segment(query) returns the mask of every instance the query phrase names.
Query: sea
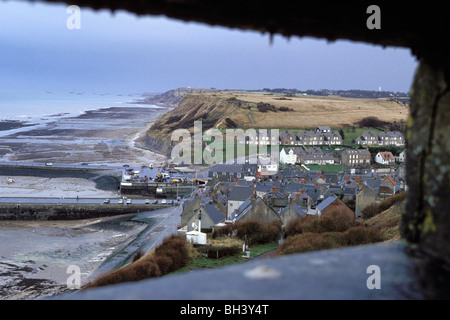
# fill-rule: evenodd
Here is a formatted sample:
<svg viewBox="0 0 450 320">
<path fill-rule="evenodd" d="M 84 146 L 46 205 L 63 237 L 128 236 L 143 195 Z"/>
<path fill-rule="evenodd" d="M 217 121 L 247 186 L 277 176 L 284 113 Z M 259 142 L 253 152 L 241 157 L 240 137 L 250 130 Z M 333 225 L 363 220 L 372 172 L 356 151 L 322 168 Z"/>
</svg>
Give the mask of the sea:
<svg viewBox="0 0 450 320">
<path fill-rule="evenodd" d="M 87 111 L 113 107 L 135 107 L 158 108 L 157 106 L 139 103 L 144 97 L 140 94 L 117 94 L 98 92 L 61 92 L 39 91 L 13 90 L 0 90 L 0 121 L 18 121 L 27 124 L 41 125 L 46 123 L 53 122 L 59 118 L 79 116 Z"/>
</svg>

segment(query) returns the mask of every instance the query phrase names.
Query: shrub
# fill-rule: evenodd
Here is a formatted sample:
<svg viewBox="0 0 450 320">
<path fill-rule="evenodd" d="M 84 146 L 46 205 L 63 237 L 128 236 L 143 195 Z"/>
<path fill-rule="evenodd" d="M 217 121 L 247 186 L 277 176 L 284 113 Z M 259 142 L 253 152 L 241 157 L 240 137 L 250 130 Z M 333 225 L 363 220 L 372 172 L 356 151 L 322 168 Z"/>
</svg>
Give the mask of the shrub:
<svg viewBox="0 0 450 320">
<path fill-rule="evenodd" d="M 170 257 L 172 260 L 172 266 L 171 271 L 175 270 L 187 264 L 189 260 L 189 253 L 186 242 L 184 239 L 178 236 L 171 236 L 163 240 L 162 244 L 155 249 L 155 257 L 159 256 Z"/>
<path fill-rule="evenodd" d="M 361 211 L 362 217 L 363 219 L 367 219 L 371 218 L 380 213 L 378 209 L 378 207 L 376 203 L 372 203 L 368 205 Z"/>
<path fill-rule="evenodd" d="M 374 128 L 379 127 L 383 128 L 384 127 L 388 124 L 388 122 L 380 120 L 380 119 L 374 116 L 370 116 L 362 119 L 357 123 L 355 124 L 360 125 L 358 126 L 362 128 L 366 127 L 370 127 Z"/>
<path fill-rule="evenodd" d="M 267 103 L 260 102 L 256 105 L 259 112 L 263 112 L 264 113 L 270 111 L 276 112 L 277 111 L 276 107 Z"/>
<path fill-rule="evenodd" d="M 228 224 L 224 226 L 219 228 L 214 229 L 213 235 L 213 239 L 217 239 L 215 238 L 220 237 L 226 236 L 230 237 L 232 236 L 235 229 L 233 224 Z"/>
<path fill-rule="evenodd" d="M 319 232 L 343 232 L 347 230 L 354 224 L 355 220 L 353 214 L 338 210 L 337 210 L 324 214 L 320 217 L 318 222 L 319 226 Z"/>
<path fill-rule="evenodd" d="M 270 223 L 262 223 L 256 220 L 247 220 L 228 225 L 220 228 L 215 229 L 213 235 L 213 239 L 218 237 L 229 236 L 235 236 L 243 240 L 247 241 L 247 244 L 261 243 L 266 243 L 278 240 L 281 234 L 281 221 L 277 221 Z"/>
<path fill-rule="evenodd" d="M 143 252 L 140 250 L 138 250 L 135 254 L 133 258 L 133 262 L 135 262 L 141 258 L 143 257 Z"/>
<path fill-rule="evenodd" d="M 168 256 L 155 256 L 153 260 L 158 266 L 160 270 L 162 275 L 168 274 L 168 273 L 177 270 L 174 268 L 174 264 L 172 258 Z"/>
<path fill-rule="evenodd" d="M 259 221 L 255 220 L 250 220 L 241 222 L 235 224 L 237 232 L 237 237 L 241 239 L 246 239 L 250 245 L 251 242 L 252 244 L 252 240 L 256 239 L 261 231 L 262 227 L 262 225 Z"/>
<path fill-rule="evenodd" d="M 153 256 L 143 257 L 122 268 L 116 270 L 99 277 L 99 278 L 84 287 L 86 288 L 90 288 L 126 282 L 138 281 L 149 278 L 155 277 L 159 277 L 168 273 L 176 270 L 186 265 L 189 260 L 189 252 L 188 247 L 184 239 L 178 236 L 171 236 L 163 240 L 162 244 L 155 249 Z M 139 255 L 138 251 L 135 257 Z"/>
<path fill-rule="evenodd" d="M 388 209 L 397 202 L 403 201 L 406 197 L 406 192 L 404 191 L 397 194 L 395 194 L 381 201 L 378 205 L 378 212 L 380 213 Z"/>
<path fill-rule="evenodd" d="M 360 245 L 379 242 L 384 240 L 379 231 L 372 228 L 361 226 L 351 228 L 343 235 L 346 245 L 352 246 L 356 245 Z"/>
<path fill-rule="evenodd" d="M 256 240 L 259 243 L 266 243 L 273 242 L 279 240 L 281 233 L 282 229 L 280 221 L 275 221 L 273 222 L 268 224 L 264 224 L 262 225 L 262 229 L 259 235 Z"/>
<path fill-rule="evenodd" d="M 330 237 L 325 234 L 311 233 L 305 233 L 299 234 L 289 237 L 278 247 L 277 252 L 278 255 L 283 255 L 288 254 L 299 253 L 335 248 L 340 246 L 340 241 L 336 242 L 336 238 Z M 339 241 L 339 234 L 337 237 Z"/>
<path fill-rule="evenodd" d="M 153 277 L 157 277 L 161 276 L 161 272 L 158 265 L 157 264 L 154 260 L 150 259 L 146 261 L 140 261 L 134 264 L 133 267 L 128 270 L 128 272 L 124 273 L 124 275 L 127 281 L 140 281 L 140 280 L 149 278 Z"/>
<path fill-rule="evenodd" d="M 364 219 L 368 219 L 388 209 L 398 202 L 399 202 L 403 201 L 406 197 L 406 193 L 407 192 L 403 191 L 401 192 L 393 195 L 381 201 L 380 203 L 376 204 L 375 203 L 371 204 L 370 204 L 364 208 L 361 212 Z"/>
<path fill-rule="evenodd" d="M 101 286 L 112 285 L 125 282 L 133 282 L 148 278 L 161 276 L 161 272 L 157 264 L 152 260 L 141 260 L 125 267 L 106 274 L 102 276 L 97 279 L 92 283 L 88 284 L 85 288 L 99 287 Z"/>
<path fill-rule="evenodd" d="M 301 216 L 291 220 L 288 222 L 285 228 L 286 236 L 291 236 L 308 232 L 317 232 L 318 230 L 318 220 L 316 216 L 312 216 L 308 215 L 306 216 Z"/>
</svg>

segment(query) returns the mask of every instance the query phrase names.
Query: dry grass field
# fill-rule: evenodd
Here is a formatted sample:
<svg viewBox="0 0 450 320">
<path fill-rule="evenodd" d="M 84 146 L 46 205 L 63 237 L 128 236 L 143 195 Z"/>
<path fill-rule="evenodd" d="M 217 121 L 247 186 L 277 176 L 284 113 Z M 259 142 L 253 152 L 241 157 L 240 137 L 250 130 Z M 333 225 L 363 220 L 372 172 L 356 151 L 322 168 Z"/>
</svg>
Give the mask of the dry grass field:
<svg viewBox="0 0 450 320">
<path fill-rule="evenodd" d="M 175 129 L 187 129 L 193 134 L 194 121 L 201 121 L 203 131 L 213 128 L 225 129 L 230 128 L 238 128 L 308 130 L 314 129 L 318 126 L 328 126 L 335 130 L 348 127 L 357 126 L 358 122 L 367 117 L 376 117 L 382 121 L 390 123 L 406 123 L 409 113 L 409 106 L 401 102 L 384 99 L 368 99 L 346 98 L 334 96 L 291 96 L 259 93 L 232 91 L 222 91 L 220 92 L 196 93 L 186 95 L 178 107 L 165 114 L 155 122 L 147 132 L 144 143 L 147 147 L 165 152 L 170 152 L 170 138 Z"/>
<path fill-rule="evenodd" d="M 242 126 L 266 128 L 290 128 L 294 129 L 309 128 L 314 128 L 320 125 L 326 125 L 335 128 L 350 126 L 366 117 L 373 116 L 378 117 L 380 120 L 390 122 L 403 120 L 406 121 L 409 113 L 409 107 L 405 104 L 385 99 L 365 99 L 345 98 L 333 96 L 324 97 L 314 96 L 294 96 L 288 97 L 280 95 L 270 95 L 259 93 L 254 94 L 248 93 L 237 93 L 223 92 L 216 94 L 216 97 L 220 97 L 225 100 L 234 97 L 250 106 L 250 110 L 238 112 L 231 118 Z M 259 112 L 255 105 L 260 102 L 267 103 L 278 108 L 283 107 L 291 109 L 294 111 L 277 111 Z M 251 113 L 250 117 L 254 120 L 252 124 L 248 113 Z"/>
</svg>

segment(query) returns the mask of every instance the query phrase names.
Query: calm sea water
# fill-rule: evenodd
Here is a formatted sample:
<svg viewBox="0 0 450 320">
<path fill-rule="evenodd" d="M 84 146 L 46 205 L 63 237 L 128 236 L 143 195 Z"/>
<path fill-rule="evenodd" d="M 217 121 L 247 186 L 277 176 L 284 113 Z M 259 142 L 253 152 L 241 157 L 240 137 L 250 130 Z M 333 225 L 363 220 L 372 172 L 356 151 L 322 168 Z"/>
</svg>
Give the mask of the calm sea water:
<svg viewBox="0 0 450 320">
<path fill-rule="evenodd" d="M 141 106 L 134 103 L 143 98 L 137 94 L 124 94 L 124 95 L 105 93 L 65 92 L 17 91 L 10 91 L 0 90 L 0 120 L 17 120 L 34 123 L 32 122 L 54 121 L 55 118 L 80 115 L 86 111 L 110 107 L 134 107 Z M 142 105 L 146 107 L 152 107 L 148 105 Z"/>
</svg>

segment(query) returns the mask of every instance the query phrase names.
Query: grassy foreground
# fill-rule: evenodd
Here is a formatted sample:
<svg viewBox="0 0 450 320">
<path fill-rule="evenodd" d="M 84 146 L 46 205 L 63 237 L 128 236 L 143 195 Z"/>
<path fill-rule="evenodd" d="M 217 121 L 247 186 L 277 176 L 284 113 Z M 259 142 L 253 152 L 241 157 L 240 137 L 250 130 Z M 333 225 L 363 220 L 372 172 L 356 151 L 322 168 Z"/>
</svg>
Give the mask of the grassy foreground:
<svg viewBox="0 0 450 320">
<path fill-rule="evenodd" d="M 196 251 L 194 247 L 190 250 L 195 250 L 196 252 L 193 253 L 190 262 L 186 266 L 179 269 L 174 273 L 180 273 L 196 269 L 205 268 L 219 268 L 224 266 L 229 265 L 237 264 L 245 262 L 249 260 L 241 250 L 233 255 L 225 257 L 218 259 L 214 259 L 208 258 Z M 249 248 L 250 254 L 250 259 L 251 259 L 276 249 L 278 247 L 278 243 L 274 242 L 269 243 L 256 245 Z M 242 248 L 242 243 L 237 247 Z"/>
</svg>

